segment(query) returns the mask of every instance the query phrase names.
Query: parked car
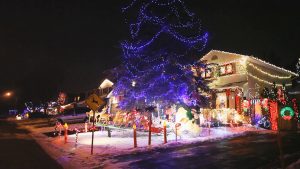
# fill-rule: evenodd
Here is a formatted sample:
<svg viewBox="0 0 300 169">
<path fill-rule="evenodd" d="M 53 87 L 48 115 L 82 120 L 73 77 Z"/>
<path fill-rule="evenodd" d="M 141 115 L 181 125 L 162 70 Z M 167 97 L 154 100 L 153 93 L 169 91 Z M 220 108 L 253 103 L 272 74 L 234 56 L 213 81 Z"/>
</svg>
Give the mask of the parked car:
<svg viewBox="0 0 300 169">
<path fill-rule="evenodd" d="M 77 107 L 77 108 L 64 111 L 64 112 L 58 115 L 54 116 L 50 119 L 49 118 L 49 123 L 50 125 L 54 125 L 57 123 L 55 122 L 60 122 L 61 124 L 70 123 L 79 123 L 86 122 L 88 119 L 86 112 L 90 111 L 90 109 L 86 107 Z"/>
</svg>

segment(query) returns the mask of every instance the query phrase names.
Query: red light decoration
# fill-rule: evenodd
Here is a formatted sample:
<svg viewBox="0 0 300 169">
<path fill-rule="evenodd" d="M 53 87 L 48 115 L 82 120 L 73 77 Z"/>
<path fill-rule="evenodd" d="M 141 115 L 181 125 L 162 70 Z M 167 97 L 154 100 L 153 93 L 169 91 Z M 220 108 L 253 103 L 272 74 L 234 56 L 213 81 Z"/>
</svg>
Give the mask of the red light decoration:
<svg viewBox="0 0 300 169">
<path fill-rule="evenodd" d="M 239 88 L 236 88 L 235 93 L 235 101 L 236 109 L 238 113 L 242 113 L 242 105 L 241 98 L 242 94 Z"/>
<path fill-rule="evenodd" d="M 277 123 L 278 115 L 278 105 L 277 101 L 271 101 L 269 102 L 270 106 L 269 108 L 270 112 L 270 117 L 271 125 L 271 129 L 277 131 L 278 129 L 278 121 Z"/>
<path fill-rule="evenodd" d="M 235 99 L 236 109 L 238 113 L 239 113 L 243 112 L 241 110 L 241 98 L 237 95 L 236 94 Z"/>
<path fill-rule="evenodd" d="M 299 112 L 298 108 L 295 97 L 293 100 L 292 98 L 294 113 L 295 111 L 296 118 L 299 118 Z"/>
<path fill-rule="evenodd" d="M 224 90 L 226 91 L 226 95 L 227 97 L 230 96 L 231 92 L 231 90 L 229 89 Z"/>
</svg>

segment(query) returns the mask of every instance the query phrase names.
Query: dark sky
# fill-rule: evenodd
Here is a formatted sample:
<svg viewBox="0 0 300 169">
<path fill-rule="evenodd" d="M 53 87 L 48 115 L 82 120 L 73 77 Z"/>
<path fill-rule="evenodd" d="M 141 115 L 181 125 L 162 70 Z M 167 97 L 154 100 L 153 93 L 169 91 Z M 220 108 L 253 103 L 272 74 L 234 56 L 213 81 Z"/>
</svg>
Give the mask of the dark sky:
<svg viewBox="0 0 300 169">
<path fill-rule="evenodd" d="M 126 4 L 124 0 L 95 1 L 89 0 L 25 0 L 1 0 L 0 5 L 0 78 L 0 92 L 13 89 L 21 100 L 45 100 L 57 95 L 58 91 L 63 90 L 69 92 L 81 92 L 97 87 L 102 79 L 102 72 L 119 64 L 121 52 L 119 43 L 127 37 L 128 29 L 124 23 L 120 8 Z M 215 49 L 255 56 L 291 70 L 295 69 L 295 63 L 300 55 L 299 41 L 300 37 L 300 13 L 297 9 L 297 2 L 292 0 L 222 0 L 186 0 L 186 5 L 199 16 L 203 24 L 203 28 L 210 34 L 208 45 L 203 53 L 199 53 L 199 57 L 210 50 Z"/>
</svg>

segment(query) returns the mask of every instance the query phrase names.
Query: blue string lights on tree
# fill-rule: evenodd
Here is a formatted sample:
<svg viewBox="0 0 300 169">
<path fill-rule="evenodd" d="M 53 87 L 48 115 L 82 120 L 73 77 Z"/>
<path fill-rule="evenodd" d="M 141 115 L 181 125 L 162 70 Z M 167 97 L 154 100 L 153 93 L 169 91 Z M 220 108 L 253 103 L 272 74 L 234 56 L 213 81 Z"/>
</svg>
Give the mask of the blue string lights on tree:
<svg viewBox="0 0 300 169">
<path fill-rule="evenodd" d="M 207 103 L 206 97 L 200 95 L 198 90 L 205 91 L 208 89 L 202 78 L 195 78 L 191 69 L 192 66 L 199 67 L 204 67 L 204 64 L 197 62 L 193 62 L 190 56 L 198 55 L 201 50 L 206 46 L 208 34 L 201 31 L 201 25 L 194 13 L 190 12 L 181 0 L 133 0 L 130 4 L 121 9 L 125 16 L 131 16 L 125 19 L 129 26 L 130 38 L 121 43 L 121 47 L 123 51 L 123 65 L 124 70 L 118 72 L 118 80 L 115 86 L 114 92 L 115 96 L 124 93 L 124 98 L 118 105 L 123 109 L 131 109 L 135 107 L 144 107 L 159 104 L 163 106 L 168 106 L 174 104 L 178 104 L 190 106 L 196 105 L 200 106 Z"/>
</svg>

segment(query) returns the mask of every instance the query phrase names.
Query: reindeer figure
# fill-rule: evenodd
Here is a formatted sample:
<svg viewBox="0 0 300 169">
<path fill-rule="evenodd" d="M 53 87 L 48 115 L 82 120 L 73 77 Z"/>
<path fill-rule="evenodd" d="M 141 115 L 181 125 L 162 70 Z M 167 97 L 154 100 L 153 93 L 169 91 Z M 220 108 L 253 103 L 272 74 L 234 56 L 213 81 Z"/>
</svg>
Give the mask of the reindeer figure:
<svg viewBox="0 0 300 169">
<path fill-rule="evenodd" d="M 107 111 L 108 107 L 106 105 L 102 110 L 100 114 L 99 112 L 99 117 L 97 117 L 98 122 L 105 124 L 108 124 L 109 120 L 109 115 Z"/>
<path fill-rule="evenodd" d="M 91 109 L 91 111 L 87 112 L 86 113 L 89 119 L 88 118 L 88 122 L 91 122 L 91 117 L 93 117 L 93 113 L 94 113 Z M 100 115 L 99 117 L 100 114 L 97 110 L 95 113 L 95 121 L 97 124 L 99 121 L 99 119 Z"/>
<path fill-rule="evenodd" d="M 115 116 L 113 120 L 113 124 L 117 126 L 121 126 L 120 125 L 124 124 L 125 120 L 124 121 L 125 117 L 125 113 L 120 111 L 118 111 Z"/>
</svg>

